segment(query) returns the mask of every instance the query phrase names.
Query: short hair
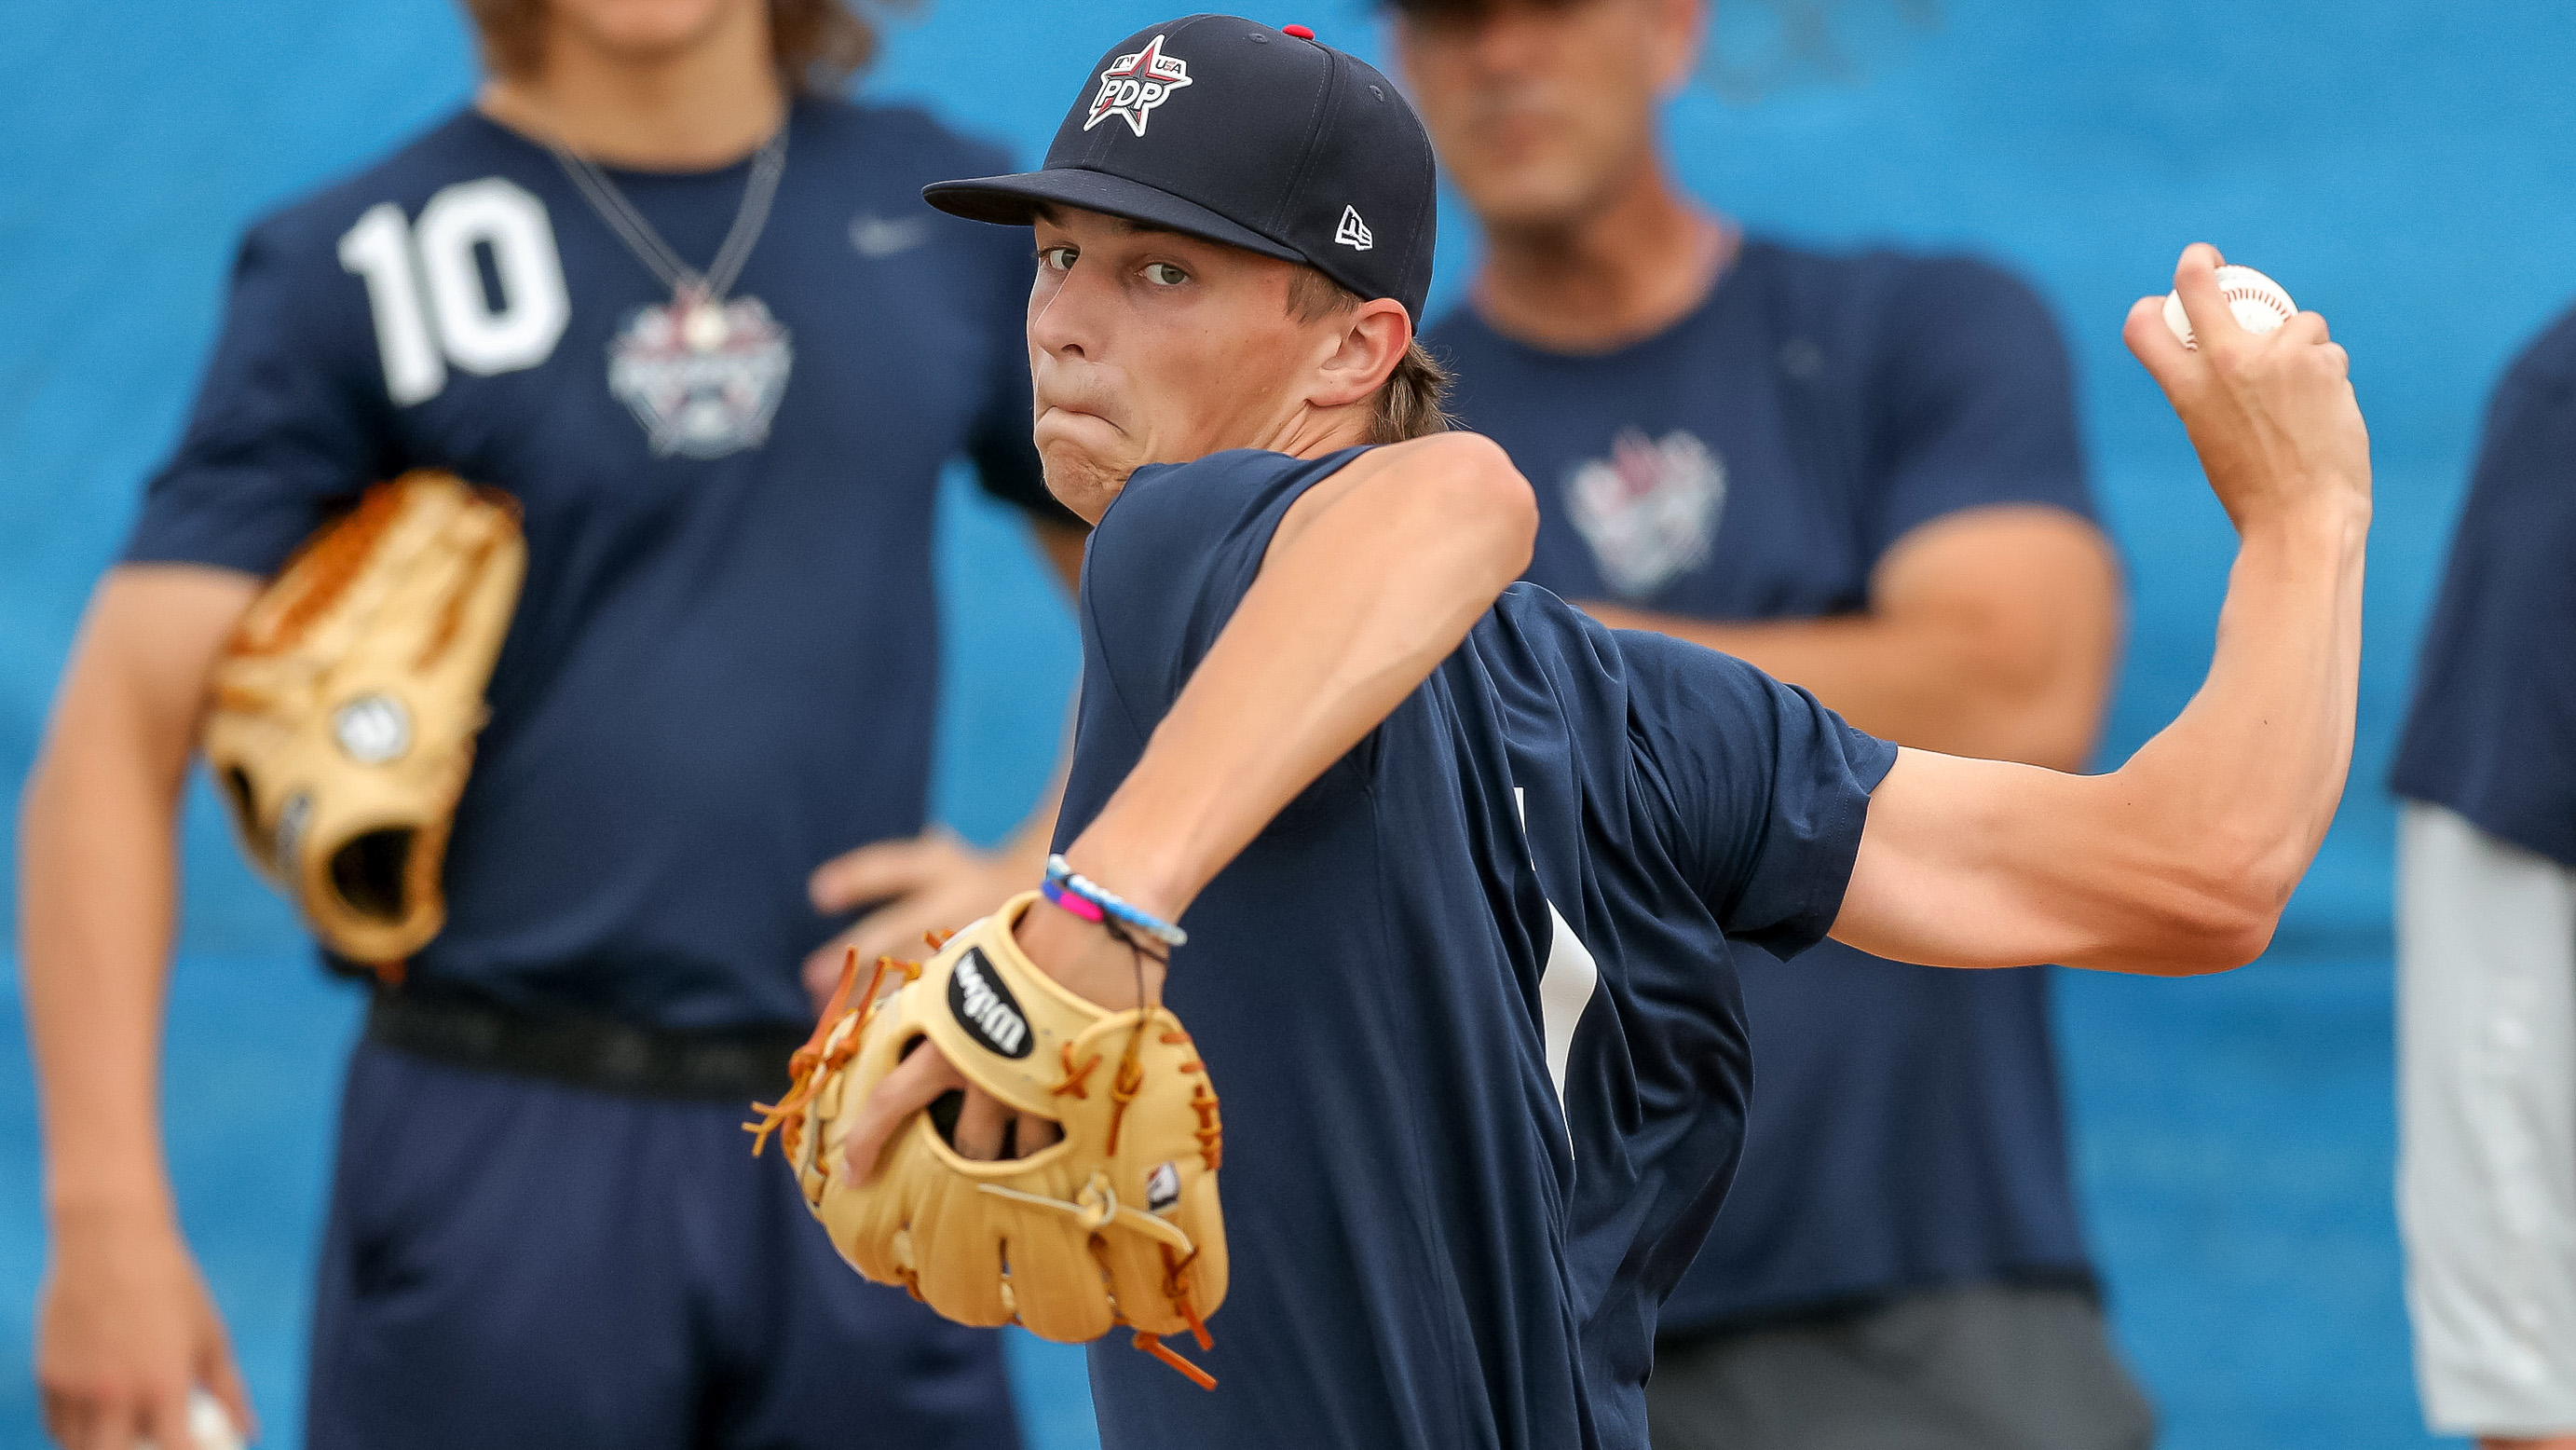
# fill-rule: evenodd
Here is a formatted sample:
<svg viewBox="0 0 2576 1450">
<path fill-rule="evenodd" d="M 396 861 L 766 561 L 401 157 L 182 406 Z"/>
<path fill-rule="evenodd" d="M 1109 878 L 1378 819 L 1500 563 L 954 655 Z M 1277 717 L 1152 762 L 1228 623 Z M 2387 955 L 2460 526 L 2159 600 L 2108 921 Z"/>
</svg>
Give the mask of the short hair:
<svg viewBox="0 0 2576 1450">
<path fill-rule="evenodd" d="M 1452 380 L 1447 370 L 1416 336 L 1375 396 L 1368 442 L 1375 444 L 1398 443 L 1447 431 L 1453 424 L 1443 405 Z M 1361 296 L 1313 266 L 1299 264 L 1292 273 L 1287 294 L 1287 312 L 1298 322 L 1314 322 L 1349 312 L 1362 304 Z"/>
<path fill-rule="evenodd" d="M 775 63 L 790 89 L 816 95 L 837 94 L 874 59 L 879 45 L 876 27 L 845 0 L 766 0 Z M 477 30 L 485 66 L 499 76 L 523 76 L 542 62 L 544 0 L 461 0 Z"/>
</svg>

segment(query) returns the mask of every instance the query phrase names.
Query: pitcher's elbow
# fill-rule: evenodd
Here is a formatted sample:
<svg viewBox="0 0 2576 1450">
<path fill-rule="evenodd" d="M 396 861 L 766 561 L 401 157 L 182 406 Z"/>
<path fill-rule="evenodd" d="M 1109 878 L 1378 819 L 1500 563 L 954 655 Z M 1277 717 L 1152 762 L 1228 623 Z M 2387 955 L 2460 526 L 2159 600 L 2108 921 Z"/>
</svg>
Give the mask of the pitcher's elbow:
<svg viewBox="0 0 2576 1450">
<path fill-rule="evenodd" d="M 2206 936 L 2204 948 L 2191 975 L 2206 975 L 2229 971 L 2252 964 L 2267 951 L 2277 928 L 2280 913 L 2278 909 L 2247 908 L 2233 912 Z"/>
<path fill-rule="evenodd" d="M 2227 971 L 2252 963 L 2268 951 L 2297 876 L 2280 870 L 2260 852 L 2241 857 L 2227 852 L 2200 863 L 2178 890 L 2176 946 L 2167 975 L 2201 975 Z"/>
</svg>

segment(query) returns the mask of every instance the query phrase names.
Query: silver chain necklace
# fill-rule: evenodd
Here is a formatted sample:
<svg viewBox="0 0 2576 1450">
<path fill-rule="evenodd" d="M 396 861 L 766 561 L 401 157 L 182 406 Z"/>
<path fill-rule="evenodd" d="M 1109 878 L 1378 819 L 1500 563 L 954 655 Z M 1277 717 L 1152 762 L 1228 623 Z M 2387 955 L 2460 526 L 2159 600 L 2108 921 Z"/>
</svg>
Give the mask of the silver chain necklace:
<svg viewBox="0 0 2576 1450">
<path fill-rule="evenodd" d="M 722 304 L 764 230 L 785 167 L 789 128 L 785 118 L 754 155 L 740 206 L 713 262 L 703 273 L 686 265 L 600 166 L 566 148 L 548 129 L 540 138 L 586 202 L 642 263 L 673 291 L 673 310 L 684 342 L 700 353 L 723 348 L 733 327 Z"/>
</svg>

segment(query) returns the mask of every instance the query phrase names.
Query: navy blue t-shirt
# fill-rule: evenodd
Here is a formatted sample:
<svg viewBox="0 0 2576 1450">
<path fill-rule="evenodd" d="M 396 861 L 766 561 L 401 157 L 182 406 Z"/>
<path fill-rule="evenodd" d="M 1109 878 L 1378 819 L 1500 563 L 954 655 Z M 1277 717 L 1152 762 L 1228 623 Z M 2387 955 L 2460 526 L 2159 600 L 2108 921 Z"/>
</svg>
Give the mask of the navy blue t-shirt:
<svg viewBox="0 0 2576 1450">
<path fill-rule="evenodd" d="M 2482 449 L 2455 538 L 2443 586 L 2424 639 L 2413 701 L 2393 769 L 2392 787 L 2402 796 L 2447 807 L 2495 837 L 2576 868 L 2576 312 L 2569 312 L 2541 335 L 2513 365 L 2491 401 Z"/>
<path fill-rule="evenodd" d="M 1205 1393 L 1115 1339 L 1091 1351 L 1104 1445 L 1558 1450 L 1646 1446 L 1643 1393 L 1657 1305 L 1693 1252 L 1733 1171 L 1748 1080 L 1734 963 L 1766 952 L 1785 959 L 1820 940 L 1838 913 L 1873 789 L 1895 752 L 1739 661 L 1652 634 L 1612 633 L 1539 588 L 1515 584 L 1426 683 L 1277 818 L 1190 907 L 1166 1000 L 1190 1027 L 1224 1102 L 1231 1291 L 1212 1323 L 1217 1391 Z M 1118 787 L 1258 573 L 1278 522 L 1306 489 L 1357 456 L 1354 449 L 1313 461 L 1248 451 L 1137 471 L 1092 538 L 1083 587 L 1084 687 L 1059 844 L 1076 837 Z"/>
<path fill-rule="evenodd" d="M 937 684 L 930 541 L 938 470 L 971 453 L 988 488 L 1037 508 L 1048 504 L 1032 447 L 1022 318 L 1031 263 L 1023 236 L 941 217 L 918 200 L 925 181 L 1001 168 L 1001 153 L 957 138 L 921 113 L 803 99 L 792 108 L 786 168 L 766 227 L 731 293 L 725 346 L 703 355 L 672 336 L 668 289 L 616 238 L 541 147 L 469 110 L 370 169 L 255 224 L 240 248 L 226 320 L 183 442 L 150 486 L 123 557 L 268 572 L 359 488 L 412 467 L 442 467 L 515 496 L 523 508 L 530 562 L 446 862 L 448 924 L 411 965 L 415 982 L 469 986 L 531 1009 L 601 1012 L 679 1027 L 811 1020 L 797 965 L 832 928 L 806 902 L 806 875 L 831 854 L 923 825 Z M 711 262 L 745 192 L 749 163 L 698 174 L 615 172 L 617 183 L 684 261 Z"/>
<path fill-rule="evenodd" d="M 1432 328 L 1428 341 L 1457 371 L 1453 405 L 1464 424 L 1497 440 L 1537 488 L 1543 521 L 1528 578 L 1569 599 L 1609 601 L 1708 620 L 1800 619 L 1863 610 L 1876 563 L 1909 530 L 1965 508 L 2034 503 L 2092 518 L 2065 350 L 2045 304 L 2011 276 L 1979 261 L 1882 253 L 1834 257 L 1752 239 L 1699 308 L 1663 333 L 1605 355 L 1556 355 L 1502 336 L 1464 309 Z M 1792 963 L 1753 959 L 1742 974 L 1758 1079 L 1742 1169 L 1698 1265 L 1664 1309 L 1664 1328 L 1689 1332 L 1927 1285 L 2027 1276 L 2090 1281 L 2071 1186 L 2043 970 L 1961 972 L 1888 962 L 1830 942 Z"/>
</svg>

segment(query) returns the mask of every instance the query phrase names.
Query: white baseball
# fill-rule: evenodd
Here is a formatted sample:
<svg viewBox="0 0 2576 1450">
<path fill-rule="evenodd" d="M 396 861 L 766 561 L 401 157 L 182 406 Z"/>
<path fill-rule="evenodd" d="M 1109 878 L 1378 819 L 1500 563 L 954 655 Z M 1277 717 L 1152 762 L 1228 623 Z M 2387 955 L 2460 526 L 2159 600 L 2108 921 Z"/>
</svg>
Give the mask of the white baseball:
<svg viewBox="0 0 2576 1450">
<path fill-rule="evenodd" d="M 2297 307 L 2285 290 L 2270 278 L 2253 268 L 2231 264 L 2219 266 L 2215 276 L 2237 324 L 2248 333 L 2259 334 L 2275 331 L 2296 315 Z M 2173 334 L 2186 347 L 2197 351 L 2197 343 L 2178 292 L 2169 294 L 2163 309 L 2164 320 Z"/>
<path fill-rule="evenodd" d="M 203 1388 L 192 1390 L 189 1404 L 187 1432 L 195 1450 L 244 1450 L 244 1441 L 223 1405 Z M 136 1441 L 136 1450 L 158 1450 L 155 1443 L 147 1438 Z"/>
</svg>

